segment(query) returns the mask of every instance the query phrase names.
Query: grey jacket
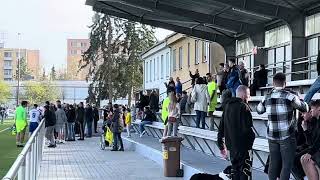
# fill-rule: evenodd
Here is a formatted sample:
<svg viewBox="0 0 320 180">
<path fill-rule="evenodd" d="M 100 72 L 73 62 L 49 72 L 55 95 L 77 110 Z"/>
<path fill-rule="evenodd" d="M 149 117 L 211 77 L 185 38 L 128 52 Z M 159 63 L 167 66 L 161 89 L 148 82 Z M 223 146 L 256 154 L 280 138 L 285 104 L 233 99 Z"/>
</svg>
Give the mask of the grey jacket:
<svg viewBox="0 0 320 180">
<path fill-rule="evenodd" d="M 55 113 L 56 117 L 56 125 L 62 125 L 67 122 L 67 118 L 66 114 L 64 110 L 60 108 L 59 107 Z"/>
</svg>

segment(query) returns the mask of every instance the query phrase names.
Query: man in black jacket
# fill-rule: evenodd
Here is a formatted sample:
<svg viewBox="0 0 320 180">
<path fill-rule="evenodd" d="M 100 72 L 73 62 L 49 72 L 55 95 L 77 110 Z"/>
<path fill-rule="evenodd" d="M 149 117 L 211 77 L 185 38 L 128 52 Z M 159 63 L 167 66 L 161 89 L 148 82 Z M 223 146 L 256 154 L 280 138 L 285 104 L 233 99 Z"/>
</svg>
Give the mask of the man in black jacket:
<svg viewBox="0 0 320 180">
<path fill-rule="evenodd" d="M 87 130 L 87 134 L 86 134 L 87 136 L 85 137 L 90 137 L 88 138 L 92 137 L 92 132 L 93 116 L 93 110 L 90 104 L 87 104 L 85 110 L 85 118 Z"/>
<path fill-rule="evenodd" d="M 301 158 L 301 162 L 303 169 L 309 180 L 311 180 L 318 179 L 320 170 L 319 168 L 320 164 L 320 119 L 319 121 L 320 113 L 320 100 L 317 100 L 310 103 L 312 119 L 308 122 L 307 121 L 303 121 L 301 126 L 302 126 L 306 138 L 306 142 L 308 146 L 305 151 L 306 152 Z"/>
<path fill-rule="evenodd" d="M 83 102 L 80 102 L 79 106 L 76 111 L 76 121 L 79 125 L 80 138 L 77 140 L 84 140 L 84 124 L 85 114 L 85 110 L 83 106 Z"/>
<path fill-rule="evenodd" d="M 251 111 L 250 107 L 247 103 L 250 96 L 250 92 L 248 87 L 241 85 L 236 89 L 236 97 L 233 97 L 227 100 L 219 127 L 218 138 L 218 145 L 220 150 L 223 157 L 226 157 L 228 149 L 230 152 L 232 167 L 232 180 L 247 180 L 251 175 L 251 169 L 252 163 L 249 152 L 252 148 L 255 137 L 252 127 L 253 127 Z M 223 142 L 223 138 L 225 138 L 225 142 Z"/>
<path fill-rule="evenodd" d="M 93 112 L 94 126 L 94 132 L 97 133 L 98 133 L 97 130 L 97 124 L 99 120 L 99 111 L 96 105 L 93 105 Z"/>
<path fill-rule="evenodd" d="M 49 148 L 53 148 L 56 147 L 54 136 L 54 132 L 56 121 L 56 117 L 54 112 L 50 110 L 48 105 L 47 105 L 45 106 L 44 107 L 45 111 L 44 113 L 45 123 L 46 133 L 45 131 L 45 136 L 49 141 Z"/>
<path fill-rule="evenodd" d="M 73 106 L 74 105 L 69 105 L 67 108 L 66 112 L 67 118 L 67 130 L 68 128 L 67 135 L 67 141 L 75 141 L 75 131 L 74 129 L 75 125 L 75 121 L 76 117 L 75 110 Z"/>
<path fill-rule="evenodd" d="M 151 108 L 147 106 L 147 107 L 144 108 L 144 118 L 142 119 L 140 125 L 139 123 L 140 130 L 140 134 L 141 132 L 140 137 L 142 137 L 146 132 L 144 126 L 147 124 L 152 124 L 152 122 L 156 120 L 156 116 L 155 115 L 150 109 Z"/>
</svg>

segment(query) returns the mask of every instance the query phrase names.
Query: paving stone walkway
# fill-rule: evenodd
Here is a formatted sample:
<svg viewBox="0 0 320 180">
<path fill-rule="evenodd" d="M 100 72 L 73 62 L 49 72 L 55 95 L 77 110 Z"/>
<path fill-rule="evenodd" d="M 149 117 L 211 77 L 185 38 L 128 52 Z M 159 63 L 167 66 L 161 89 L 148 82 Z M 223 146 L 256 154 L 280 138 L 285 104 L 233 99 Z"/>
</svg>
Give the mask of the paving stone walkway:
<svg viewBox="0 0 320 180">
<path fill-rule="evenodd" d="M 64 144 L 58 144 L 57 147 L 52 149 L 45 147 L 43 155 L 43 159 L 41 165 L 40 180 L 115 180 L 143 180 L 182 179 L 180 178 L 163 178 L 163 170 L 159 165 L 152 161 L 141 156 L 133 151 L 117 152 L 112 152 L 108 150 L 101 150 L 99 146 L 99 137 L 94 137 L 83 141 L 67 142 Z"/>
</svg>

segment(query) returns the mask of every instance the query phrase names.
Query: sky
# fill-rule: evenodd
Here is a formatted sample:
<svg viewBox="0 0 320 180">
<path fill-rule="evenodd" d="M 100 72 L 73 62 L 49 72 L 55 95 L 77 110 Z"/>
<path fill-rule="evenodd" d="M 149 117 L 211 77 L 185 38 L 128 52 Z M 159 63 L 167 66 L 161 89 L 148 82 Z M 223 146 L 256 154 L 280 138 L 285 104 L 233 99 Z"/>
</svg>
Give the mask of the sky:
<svg viewBox="0 0 320 180">
<path fill-rule="evenodd" d="M 48 71 L 53 65 L 58 68 L 66 67 L 67 45 L 67 38 L 87 38 L 90 31 L 88 27 L 92 22 L 92 17 L 94 13 L 91 6 L 85 6 L 85 0 L 1 0 L 0 5 L 0 32 L 4 32 L 5 36 L 5 47 L 10 48 L 19 48 L 36 49 L 40 50 L 40 62 Z M 164 29 L 157 28 L 155 35 L 159 41 L 163 39 L 172 32 Z M 19 32 L 21 35 L 19 39 L 18 35 Z"/>
</svg>

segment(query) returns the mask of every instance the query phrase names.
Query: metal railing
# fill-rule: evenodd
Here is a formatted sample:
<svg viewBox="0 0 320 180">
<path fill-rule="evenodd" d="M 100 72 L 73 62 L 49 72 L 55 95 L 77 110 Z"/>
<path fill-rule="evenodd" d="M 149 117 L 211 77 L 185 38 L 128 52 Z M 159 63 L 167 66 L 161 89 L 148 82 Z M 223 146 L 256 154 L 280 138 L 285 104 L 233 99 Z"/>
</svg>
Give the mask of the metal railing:
<svg viewBox="0 0 320 180">
<path fill-rule="evenodd" d="M 40 172 L 40 164 L 42 159 L 43 145 L 44 135 L 45 131 L 45 127 L 44 125 L 45 123 L 44 118 L 40 123 L 36 130 L 33 133 L 29 139 L 19 155 L 17 157 L 15 161 L 7 173 L 2 179 L 3 180 L 12 180 L 16 179 L 21 180 L 37 180 Z"/>
</svg>

